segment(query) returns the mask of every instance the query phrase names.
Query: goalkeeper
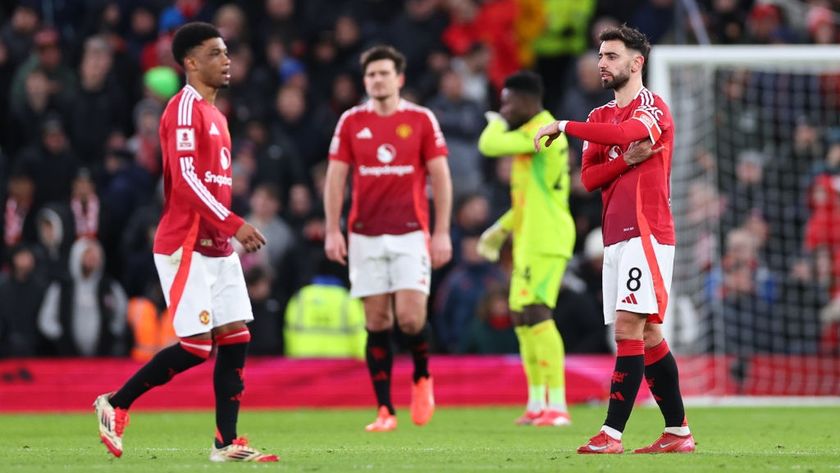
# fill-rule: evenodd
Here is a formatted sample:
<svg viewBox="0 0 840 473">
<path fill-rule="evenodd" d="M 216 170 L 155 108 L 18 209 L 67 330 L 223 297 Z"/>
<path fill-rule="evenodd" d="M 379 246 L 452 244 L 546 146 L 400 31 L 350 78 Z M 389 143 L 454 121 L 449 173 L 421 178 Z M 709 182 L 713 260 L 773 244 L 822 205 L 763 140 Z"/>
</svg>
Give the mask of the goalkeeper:
<svg viewBox="0 0 840 473">
<path fill-rule="evenodd" d="M 501 247 L 509 234 L 513 235 L 513 269 L 509 297 L 509 303 L 516 334 L 519 341 L 521 358 L 528 383 L 528 401 L 525 413 L 515 422 L 521 425 L 558 426 L 571 424 L 566 405 L 564 368 L 564 345 L 552 316 L 563 275 L 574 248 L 576 232 L 568 204 L 570 181 L 568 166 L 568 145 L 563 135 L 559 136 L 557 146 L 547 147 L 538 152 L 534 151 L 533 140 L 541 126 L 554 122 L 552 114 L 542 108 L 543 86 L 540 76 L 530 72 L 518 72 L 507 78 L 502 91 L 500 113 L 486 112 L 488 122 L 479 139 L 479 151 L 487 157 L 513 156 L 511 191 L 512 208 L 482 234 L 478 244 L 478 252 L 488 260 L 497 261 Z"/>
</svg>

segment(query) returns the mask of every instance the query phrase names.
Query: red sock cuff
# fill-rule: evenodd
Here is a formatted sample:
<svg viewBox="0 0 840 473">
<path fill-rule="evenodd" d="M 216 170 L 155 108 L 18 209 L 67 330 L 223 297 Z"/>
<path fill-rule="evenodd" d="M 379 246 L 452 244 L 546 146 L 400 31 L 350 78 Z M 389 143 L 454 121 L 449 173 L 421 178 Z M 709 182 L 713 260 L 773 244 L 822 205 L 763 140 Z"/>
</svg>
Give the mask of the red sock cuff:
<svg viewBox="0 0 840 473">
<path fill-rule="evenodd" d="M 183 349 L 188 352 L 203 359 L 208 359 L 212 350 L 212 340 L 201 340 L 181 339 L 180 344 Z"/>
<path fill-rule="evenodd" d="M 669 352 L 669 347 L 664 338 L 659 344 L 654 347 L 645 349 L 644 353 L 645 359 L 645 366 L 651 365 L 657 362 L 666 356 Z"/>
<path fill-rule="evenodd" d="M 635 356 L 644 355 L 645 352 L 644 347 L 644 340 L 619 340 L 617 343 L 617 357 Z"/>
<path fill-rule="evenodd" d="M 227 333 L 223 335 L 216 337 L 216 343 L 220 346 L 236 344 L 241 343 L 248 343 L 251 338 L 250 333 L 247 327 L 240 330 L 233 332 Z"/>
</svg>

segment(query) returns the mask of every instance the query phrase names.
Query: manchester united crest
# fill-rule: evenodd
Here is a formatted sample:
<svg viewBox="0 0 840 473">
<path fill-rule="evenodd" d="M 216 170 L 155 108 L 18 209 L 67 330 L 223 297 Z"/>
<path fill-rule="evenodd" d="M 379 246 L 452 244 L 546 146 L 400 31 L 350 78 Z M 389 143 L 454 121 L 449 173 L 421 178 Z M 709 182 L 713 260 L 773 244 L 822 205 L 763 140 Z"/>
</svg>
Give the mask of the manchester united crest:
<svg viewBox="0 0 840 473">
<path fill-rule="evenodd" d="M 199 317 L 199 321 L 204 325 L 208 325 L 210 322 L 210 315 L 208 311 L 204 310 L 200 312 Z"/>
<path fill-rule="evenodd" d="M 412 133 L 413 131 L 410 125 L 406 124 L 399 124 L 396 129 L 396 133 L 399 137 L 403 139 L 407 139 Z"/>
</svg>

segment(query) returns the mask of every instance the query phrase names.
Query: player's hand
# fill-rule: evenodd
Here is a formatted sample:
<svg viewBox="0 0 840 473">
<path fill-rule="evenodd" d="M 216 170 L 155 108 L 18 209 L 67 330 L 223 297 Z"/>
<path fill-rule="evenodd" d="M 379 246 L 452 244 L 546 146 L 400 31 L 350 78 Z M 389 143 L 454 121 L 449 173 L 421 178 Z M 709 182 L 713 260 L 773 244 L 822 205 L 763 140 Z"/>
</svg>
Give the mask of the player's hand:
<svg viewBox="0 0 840 473">
<path fill-rule="evenodd" d="M 246 222 L 239 228 L 234 236 L 238 242 L 242 245 L 246 252 L 251 253 L 255 252 L 262 248 L 267 242 L 265 236 L 254 226 Z"/>
<path fill-rule="evenodd" d="M 559 128 L 560 121 L 556 121 L 540 128 L 534 139 L 534 148 L 538 153 L 541 149 L 541 141 L 543 137 L 549 137 L 545 142 L 546 147 L 550 146 L 553 142 L 556 139 L 560 136 L 561 132 Z"/>
<path fill-rule="evenodd" d="M 497 222 L 483 232 L 478 241 L 476 249 L 479 255 L 488 261 L 495 262 L 499 260 L 501 248 L 506 240 L 510 232 L 504 228 Z"/>
<path fill-rule="evenodd" d="M 651 156 L 663 150 L 663 145 L 654 148 L 650 140 L 645 139 L 631 143 L 628 148 L 622 156 L 625 162 L 630 166 L 639 164 L 645 161 Z"/>
<path fill-rule="evenodd" d="M 443 266 L 451 260 L 452 254 L 452 247 L 450 235 L 447 233 L 436 233 L 432 235 L 430 248 L 431 254 L 431 261 L 433 269 L 437 269 Z"/>
<path fill-rule="evenodd" d="M 343 265 L 346 265 L 347 247 L 343 233 L 339 230 L 325 232 L 325 242 L 324 247 L 326 255 L 329 260 L 337 262 Z"/>
</svg>

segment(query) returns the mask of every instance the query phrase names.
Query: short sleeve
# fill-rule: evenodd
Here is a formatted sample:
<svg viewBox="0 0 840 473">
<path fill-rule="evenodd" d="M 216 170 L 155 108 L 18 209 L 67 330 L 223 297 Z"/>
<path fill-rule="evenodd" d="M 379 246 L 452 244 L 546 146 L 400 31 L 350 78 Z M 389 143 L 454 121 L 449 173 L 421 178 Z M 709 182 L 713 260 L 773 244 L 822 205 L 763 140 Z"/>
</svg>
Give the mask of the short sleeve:
<svg viewBox="0 0 840 473">
<path fill-rule="evenodd" d="M 427 161 L 436 157 L 448 155 L 448 150 L 443 133 L 437 120 L 433 113 L 429 109 L 424 109 L 424 113 L 427 122 L 424 131 L 422 149 L 423 161 Z"/>
<path fill-rule="evenodd" d="M 352 161 L 352 155 L 350 145 L 348 123 L 348 119 L 351 113 L 351 109 L 343 113 L 336 126 L 329 148 L 329 159 L 341 161 L 350 164 Z"/>
</svg>

